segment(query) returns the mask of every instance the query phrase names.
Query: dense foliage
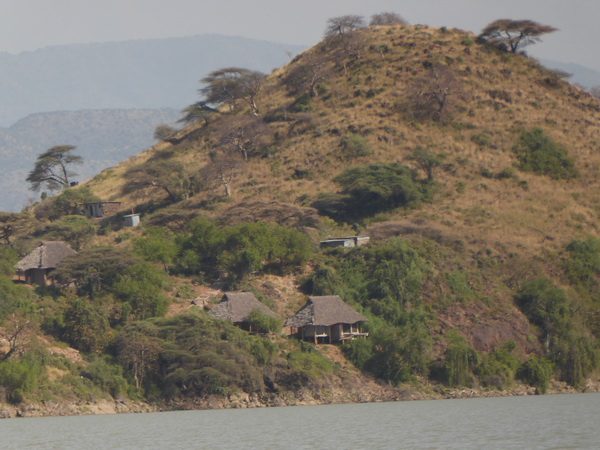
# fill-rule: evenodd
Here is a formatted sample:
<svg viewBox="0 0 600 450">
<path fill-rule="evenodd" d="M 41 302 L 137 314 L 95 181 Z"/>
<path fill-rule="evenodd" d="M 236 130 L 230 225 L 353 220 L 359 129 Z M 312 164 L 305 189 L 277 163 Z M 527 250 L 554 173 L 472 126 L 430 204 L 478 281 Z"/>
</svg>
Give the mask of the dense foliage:
<svg viewBox="0 0 600 450">
<path fill-rule="evenodd" d="M 283 274 L 305 263 L 312 254 L 312 244 L 309 238 L 301 232 L 281 226 L 262 223 L 246 223 L 238 225 L 221 227 L 206 218 L 196 218 L 190 224 L 190 233 L 177 236 L 178 254 L 178 270 L 188 274 L 215 277 L 220 269 L 229 272 L 233 280 L 237 281 L 254 272 L 271 272 Z"/>
<path fill-rule="evenodd" d="M 578 176 L 578 172 L 574 164 L 573 159 L 569 157 L 567 149 L 554 141 L 540 128 L 536 128 L 531 131 L 524 131 L 513 148 L 519 162 L 518 166 L 520 170 L 546 175 L 555 179 L 568 179 Z"/>
<path fill-rule="evenodd" d="M 377 213 L 399 207 L 412 208 L 423 202 L 431 199 L 434 185 L 428 180 L 424 181 L 417 178 L 416 172 L 408 167 L 394 163 L 390 164 L 375 164 L 364 167 L 349 168 L 333 179 L 342 189 L 339 195 L 324 195 L 313 204 L 321 213 L 336 219 L 346 221 L 353 218 L 362 218 L 371 216 Z"/>
</svg>

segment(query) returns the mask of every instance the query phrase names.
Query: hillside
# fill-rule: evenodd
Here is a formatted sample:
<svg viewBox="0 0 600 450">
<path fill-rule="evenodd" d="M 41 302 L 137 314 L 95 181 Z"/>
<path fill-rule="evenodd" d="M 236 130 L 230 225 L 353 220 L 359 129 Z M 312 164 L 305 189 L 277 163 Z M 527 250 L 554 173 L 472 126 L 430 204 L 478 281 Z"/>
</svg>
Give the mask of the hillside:
<svg viewBox="0 0 600 450">
<path fill-rule="evenodd" d="M 600 126 L 600 101 L 529 59 L 478 42 L 472 34 L 453 29 L 397 25 L 372 27 L 325 40 L 260 81 L 259 90 L 227 89 L 253 73 L 229 73 L 213 82 L 220 110 L 199 109 L 196 121 L 159 143 L 83 184 L 31 208 L 40 223 L 27 233 L 21 217 L 8 218 L 23 229 L 13 245 L 22 252 L 32 247 L 35 238 L 63 236 L 82 251 L 56 272 L 59 283 L 42 316 L 45 333 L 88 354 L 101 353 L 145 399 L 177 407 L 206 406 L 207 398 L 230 404 L 248 393 L 251 404 L 296 404 L 309 397 L 321 402 L 356 400 L 357 385 L 376 399 L 420 398 L 451 395 L 447 389 L 470 387 L 499 395 L 513 388 L 522 393 L 597 389 L 600 280 Z M 275 333 L 269 340 L 212 319 L 196 305 L 211 307 L 221 294 L 218 289 L 249 290 L 282 319 L 292 316 L 310 295 L 338 295 L 367 318 L 368 339 L 355 339 L 336 352 L 328 345 L 303 344 Z M 89 197 L 120 202 L 121 213 L 94 223 L 72 215 L 68 205 Z M 359 248 L 319 250 L 319 239 L 357 234 L 370 236 L 369 244 Z M 125 228 L 120 216 L 134 211 L 141 214 L 141 227 Z M 84 317 L 89 329 L 70 332 L 74 317 Z M 135 360 L 142 348 L 147 360 Z M 260 326 L 271 329 L 264 317 Z"/>
<path fill-rule="evenodd" d="M 149 109 L 172 108 L 179 110 L 193 101 L 198 85 L 198 79 L 209 71 L 219 67 L 237 65 L 267 72 L 288 60 L 287 52 L 295 55 L 302 47 L 234 37 L 211 35 L 200 35 L 178 38 L 55 46 L 18 54 L 0 53 L 0 96 L 4 99 L 0 109 L 0 125 L 7 126 L 30 114 L 52 111 L 91 109 Z"/>
</svg>

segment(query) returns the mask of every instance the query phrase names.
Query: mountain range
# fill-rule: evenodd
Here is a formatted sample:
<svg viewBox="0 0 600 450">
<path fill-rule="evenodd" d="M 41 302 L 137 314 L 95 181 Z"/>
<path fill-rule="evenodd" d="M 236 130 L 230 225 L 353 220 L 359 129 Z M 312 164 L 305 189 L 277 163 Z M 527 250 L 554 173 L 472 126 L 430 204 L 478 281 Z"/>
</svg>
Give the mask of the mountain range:
<svg viewBox="0 0 600 450">
<path fill-rule="evenodd" d="M 78 172 L 82 180 L 152 145 L 154 128 L 161 123 L 174 124 L 181 117 L 179 110 L 198 100 L 199 79 L 216 69 L 233 65 L 266 72 L 280 66 L 303 47 L 235 37 L 212 35 L 199 35 L 190 37 L 91 44 L 55 46 L 15 55 L 0 52 L 0 124 L 5 126 L 0 129 L 0 188 L 5 194 L 0 201 L 0 210 L 19 210 L 33 194 L 27 192 L 26 176 L 38 154 L 55 145 L 75 145 L 86 163 Z"/>
</svg>

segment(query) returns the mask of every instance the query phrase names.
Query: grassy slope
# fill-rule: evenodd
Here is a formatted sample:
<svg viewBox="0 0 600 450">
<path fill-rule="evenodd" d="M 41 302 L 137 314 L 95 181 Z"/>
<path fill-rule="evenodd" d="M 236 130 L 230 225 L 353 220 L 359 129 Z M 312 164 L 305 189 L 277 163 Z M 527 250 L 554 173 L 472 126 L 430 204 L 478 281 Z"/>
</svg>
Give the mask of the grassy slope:
<svg viewBox="0 0 600 450">
<path fill-rule="evenodd" d="M 320 96 L 311 100 L 310 110 L 298 115 L 290 111 L 294 99 L 284 88 L 285 73 L 304 60 L 300 58 L 272 74 L 258 101 L 263 116 L 284 110 L 297 120 L 270 122 L 277 152 L 269 158 L 250 160 L 234 183 L 232 200 L 201 210 L 201 201 L 216 196 L 216 191 L 205 192 L 177 206 L 212 216 L 242 202 L 273 201 L 308 206 L 320 192 L 336 192 L 332 178 L 347 167 L 379 161 L 405 163 L 406 156 L 419 145 L 446 156 L 446 166 L 435 174 L 441 188 L 434 202 L 412 211 L 399 210 L 364 224 L 375 241 L 399 234 L 423 249 L 435 263 L 423 296 L 437 309 L 440 332 L 459 326 L 479 349 L 489 349 L 502 340 L 515 338 L 525 352 L 536 348 L 528 336 L 533 333 L 524 316 L 513 307 L 512 296 L 519 281 L 539 274 L 558 277 L 557 263 L 560 251 L 575 237 L 598 236 L 597 218 L 600 211 L 600 103 L 580 89 L 559 80 L 535 62 L 521 55 L 500 54 L 473 43 L 474 36 L 458 30 L 442 30 L 418 26 L 377 27 L 362 32 L 367 44 L 359 61 L 347 65 L 347 73 L 337 66 Z M 160 192 L 144 190 L 128 194 L 122 192 L 125 171 L 161 150 L 173 150 L 173 157 L 185 161 L 189 168 L 200 168 L 208 161 L 208 151 L 214 143 L 213 126 L 193 126 L 181 131 L 188 136 L 178 145 L 161 144 L 96 177 L 89 184 L 95 193 L 106 200 L 122 200 L 127 208 L 162 199 Z M 502 179 L 484 177 L 483 170 L 496 174 L 516 163 L 511 149 L 523 129 L 542 128 L 551 137 L 568 148 L 582 176 L 572 181 L 558 181 L 519 171 L 516 178 Z M 454 114 L 443 123 L 414 120 L 406 108 L 406 100 L 412 81 L 426 72 L 425 65 L 439 62 L 453 68 L 463 81 L 468 98 L 458 101 Z M 478 301 L 455 303 L 444 301 L 448 288 L 443 274 L 456 271 L 465 273 Z M 371 156 L 347 160 L 339 142 L 353 133 L 365 137 L 373 152 Z M 490 141 L 485 147 L 474 142 L 473 137 L 485 133 Z M 310 174 L 301 180 L 291 177 L 297 168 Z M 324 42 L 307 52 L 326 51 Z M 280 305 L 278 309 L 290 311 L 289 305 Z"/>
</svg>

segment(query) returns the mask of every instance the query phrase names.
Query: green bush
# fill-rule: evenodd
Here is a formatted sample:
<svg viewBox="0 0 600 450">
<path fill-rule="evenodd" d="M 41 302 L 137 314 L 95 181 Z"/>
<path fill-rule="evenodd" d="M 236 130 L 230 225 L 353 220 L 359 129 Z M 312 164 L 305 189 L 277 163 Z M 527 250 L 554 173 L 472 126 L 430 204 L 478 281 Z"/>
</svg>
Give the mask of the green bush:
<svg viewBox="0 0 600 450">
<path fill-rule="evenodd" d="M 204 273 L 214 277 L 219 269 L 228 271 L 234 280 L 239 281 L 252 272 L 267 271 L 282 274 L 302 265 L 312 256 L 312 242 L 308 236 L 296 230 L 277 225 L 271 225 L 263 223 L 248 223 L 227 227 L 218 227 L 207 219 L 199 218 L 192 221 L 190 235 L 181 235 L 177 242 L 179 249 L 179 270 L 185 273 Z"/>
<path fill-rule="evenodd" d="M 552 377 L 552 362 L 544 358 L 538 358 L 534 356 L 522 364 L 517 371 L 517 377 L 524 382 L 536 388 L 539 393 L 542 394 L 546 393 L 550 381 Z"/>
<path fill-rule="evenodd" d="M 147 262 L 140 262 L 127 267 L 119 277 L 118 281 L 114 286 L 114 292 L 117 297 L 124 302 L 129 305 L 131 313 L 135 318 L 140 319 L 164 315 L 168 307 L 168 300 L 163 291 L 168 285 L 168 278 L 164 272 Z"/>
<path fill-rule="evenodd" d="M 253 331 L 257 331 L 260 333 L 277 333 L 281 332 L 282 325 L 281 320 L 277 318 L 265 313 L 259 309 L 255 307 L 250 313 L 248 317 L 247 321 Z"/>
<path fill-rule="evenodd" d="M 515 377 L 520 365 L 519 359 L 513 352 L 516 348 L 516 343 L 513 341 L 508 341 L 498 347 L 489 355 L 483 355 L 481 359 L 481 363 L 477 370 L 480 381 L 484 386 L 491 387 L 502 390 L 509 388 L 514 384 Z"/>
<path fill-rule="evenodd" d="M 317 351 L 313 351 L 307 352 L 299 350 L 293 350 L 288 354 L 287 359 L 291 368 L 297 372 L 305 376 L 310 380 L 321 378 L 325 373 L 333 372 L 333 364 L 323 355 Z"/>
<path fill-rule="evenodd" d="M 123 374 L 122 367 L 110 361 L 109 356 L 92 356 L 88 365 L 83 368 L 81 372 L 82 376 L 92 381 L 97 386 L 105 392 L 108 392 L 113 398 L 118 399 L 126 395 L 129 390 L 129 385 Z"/>
<path fill-rule="evenodd" d="M 513 150 L 516 155 L 519 162 L 518 166 L 521 170 L 549 176 L 555 179 L 566 179 L 573 178 L 578 176 L 578 172 L 574 164 L 573 159 L 569 157 L 567 149 L 554 141 L 540 128 L 536 128 L 529 132 L 523 132 L 517 143 L 513 146 Z"/>
<path fill-rule="evenodd" d="M 71 298 L 64 313 L 62 324 L 63 324 L 61 338 L 75 348 L 83 352 L 96 352 L 102 350 L 107 343 L 108 339 L 109 324 L 107 318 L 92 305 L 88 299 L 76 298 Z"/>
<path fill-rule="evenodd" d="M 335 202 L 318 200 L 312 204 L 323 214 L 339 220 L 354 220 L 358 218 L 371 216 L 383 211 L 389 210 L 399 207 L 412 208 L 417 206 L 422 202 L 431 200 L 433 193 L 433 183 L 418 180 L 414 170 L 396 163 L 388 164 L 381 163 L 363 167 L 349 168 L 332 180 L 342 188 L 341 196 L 336 197 Z"/>
<path fill-rule="evenodd" d="M 4 361 L 0 361 L 0 385 L 6 389 L 6 397 L 9 402 L 17 404 L 22 402 L 26 399 L 28 395 L 34 393 L 38 387 L 43 370 L 43 366 L 35 355 L 31 354 L 25 354 L 21 359 L 11 359 Z"/>
<path fill-rule="evenodd" d="M 452 387 L 464 386 L 468 387 L 472 385 L 472 374 L 478 367 L 480 363 L 480 359 L 477 353 L 468 343 L 465 337 L 452 329 L 447 336 L 448 344 L 445 353 L 444 364 L 447 375 L 447 384 Z"/>
<path fill-rule="evenodd" d="M 365 138 L 355 134 L 353 134 L 346 138 L 342 139 L 341 143 L 342 151 L 341 157 L 346 160 L 370 155 L 372 153 L 368 142 Z"/>
<path fill-rule="evenodd" d="M 134 252 L 147 261 L 161 263 L 166 270 L 172 263 L 177 253 L 177 246 L 173 235 L 167 228 L 149 228 L 144 231 L 144 235 L 133 240 Z"/>
</svg>

